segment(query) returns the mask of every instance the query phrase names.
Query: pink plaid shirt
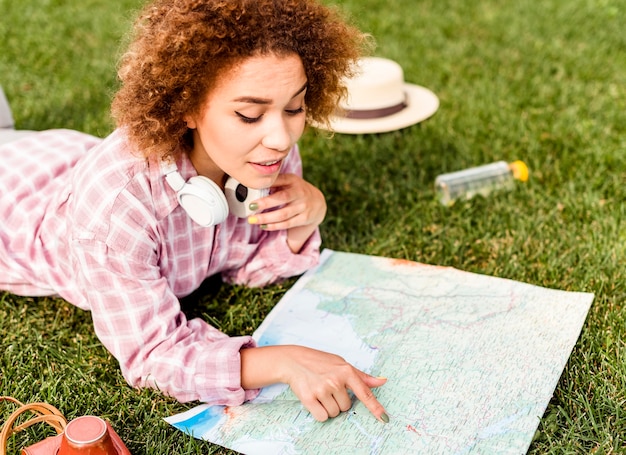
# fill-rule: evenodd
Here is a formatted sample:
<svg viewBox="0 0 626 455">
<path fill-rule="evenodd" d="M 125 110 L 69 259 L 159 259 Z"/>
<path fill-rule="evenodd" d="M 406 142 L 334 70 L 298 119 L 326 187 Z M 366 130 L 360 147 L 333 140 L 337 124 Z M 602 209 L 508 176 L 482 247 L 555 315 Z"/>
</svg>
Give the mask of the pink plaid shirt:
<svg viewBox="0 0 626 455">
<path fill-rule="evenodd" d="M 91 311 L 96 335 L 119 362 L 124 377 L 130 385 L 155 387 L 181 401 L 198 400 L 214 404 L 236 405 L 257 395 L 257 390 L 242 390 L 240 382 L 240 348 L 256 345 L 250 336 L 229 337 L 200 319 L 188 320 L 181 311 L 178 298 L 190 294 L 206 278 L 219 272 L 227 282 L 259 286 L 302 273 L 317 263 L 320 243 L 319 231 L 312 235 L 299 254 L 290 253 L 286 240 L 286 231 L 267 232 L 232 215 L 216 227 L 204 228 L 194 223 L 179 205 L 175 194 L 167 184 L 157 161 L 144 159 L 132 153 L 123 133 L 119 130 L 103 140 L 71 130 L 49 130 L 0 146 L 0 288 L 21 295 L 59 295 L 76 306 Z M 301 174 L 301 159 L 295 146 L 285 161 L 281 172 Z M 185 154 L 177 163 L 181 174 L 186 180 L 197 173 Z"/>
</svg>

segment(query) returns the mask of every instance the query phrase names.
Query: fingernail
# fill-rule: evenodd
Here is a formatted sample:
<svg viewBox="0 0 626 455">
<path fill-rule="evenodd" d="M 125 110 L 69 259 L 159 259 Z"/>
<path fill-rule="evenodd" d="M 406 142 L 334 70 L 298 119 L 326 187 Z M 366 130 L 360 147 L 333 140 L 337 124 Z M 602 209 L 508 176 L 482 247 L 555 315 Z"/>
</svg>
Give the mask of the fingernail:
<svg viewBox="0 0 626 455">
<path fill-rule="evenodd" d="M 258 208 L 258 204 L 255 202 L 253 202 L 249 204 L 249 209 L 252 211 L 256 211 Z"/>
<path fill-rule="evenodd" d="M 388 378 L 380 376 L 378 376 L 377 379 L 385 380 L 389 379 Z"/>
<path fill-rule="evenodd" d="M 260 228 L 264 230 L 267 229 L 267 224 L 262 224 L 261 223 Z"/>
<path fill-rule="evenodd" d="M 386 413 L 382 413 L 380 416 L 380 420 L 384 422 L 385 423 L 389 423 L 389 418 L 387 414 Z"/>
<path fill-rule="evenodd" d="M 258 218 L 255 216 L 249 216 L 248 219 L 248 223 L 251 224 L 256 224 L 258 222 Z"/>
</svg>

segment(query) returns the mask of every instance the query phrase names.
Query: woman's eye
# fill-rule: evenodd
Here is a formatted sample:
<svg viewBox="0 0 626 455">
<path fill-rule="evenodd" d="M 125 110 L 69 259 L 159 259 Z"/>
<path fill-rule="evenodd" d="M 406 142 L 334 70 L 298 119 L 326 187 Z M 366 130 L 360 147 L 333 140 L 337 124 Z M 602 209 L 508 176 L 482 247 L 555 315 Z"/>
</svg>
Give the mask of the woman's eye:
<svg viewBox="0 0 626 455">
<path fill-rule="evenodd" d="M 257 117 L 248 117 L 236 111 L 235 110 L 236 115 L 245 123 L 250 123 L 248 124 L 254 123 L 258 121 L 262 118 L 262 115 L 261 115 Z"/>
<path fill-rule="evenodd" d="M 290 115 L 297 115 L 304 112 L 304 108 L 303 106 L 296 109 L 290 110 L 288 110 L 284 111 L 286 112 Z"/>
</svg>

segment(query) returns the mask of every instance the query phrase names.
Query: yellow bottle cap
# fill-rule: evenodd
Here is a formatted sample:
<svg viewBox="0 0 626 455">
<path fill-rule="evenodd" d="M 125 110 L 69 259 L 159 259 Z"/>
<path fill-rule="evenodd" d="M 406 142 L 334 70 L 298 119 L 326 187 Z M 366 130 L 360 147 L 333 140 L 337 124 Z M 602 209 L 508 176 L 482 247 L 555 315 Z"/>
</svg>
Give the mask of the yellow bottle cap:
<svg viewBox="0 0 626 455">
<path fill-rule="evenodd" d="M 529 177 L 529 171 L 527 166 L 522 160 L 518 160 L 508 164 L 513 174 L 514 178 L 523 182 L 527 181 Z"/>
</svg>

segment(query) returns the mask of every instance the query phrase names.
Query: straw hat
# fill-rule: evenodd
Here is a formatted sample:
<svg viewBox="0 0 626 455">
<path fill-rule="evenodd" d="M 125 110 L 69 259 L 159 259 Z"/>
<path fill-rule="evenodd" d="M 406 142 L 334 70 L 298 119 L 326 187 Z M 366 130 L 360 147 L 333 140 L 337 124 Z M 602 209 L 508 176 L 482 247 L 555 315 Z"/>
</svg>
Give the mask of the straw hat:
<svg viewBox="0 0 626 455">
<path fill-rule="evenodd" d="M 331 131 L 348 134 L 379 133 L 397 130 L 420 122 L 432 116 L 437 110 L 439 106 L 439 101 L 436 95 L 426 88 L 417 85 L 404 82 L 403 70 L 399 64 L 391 60 L 378 57 L 364 57 L 358 63 L 359 68 L 355 77 L 346 81 L 348 92 L 348 98 L 345 105 L 340 106 L 345 112 L 345 116 L 338 116 L 331 118 Z"/>
</svg>

